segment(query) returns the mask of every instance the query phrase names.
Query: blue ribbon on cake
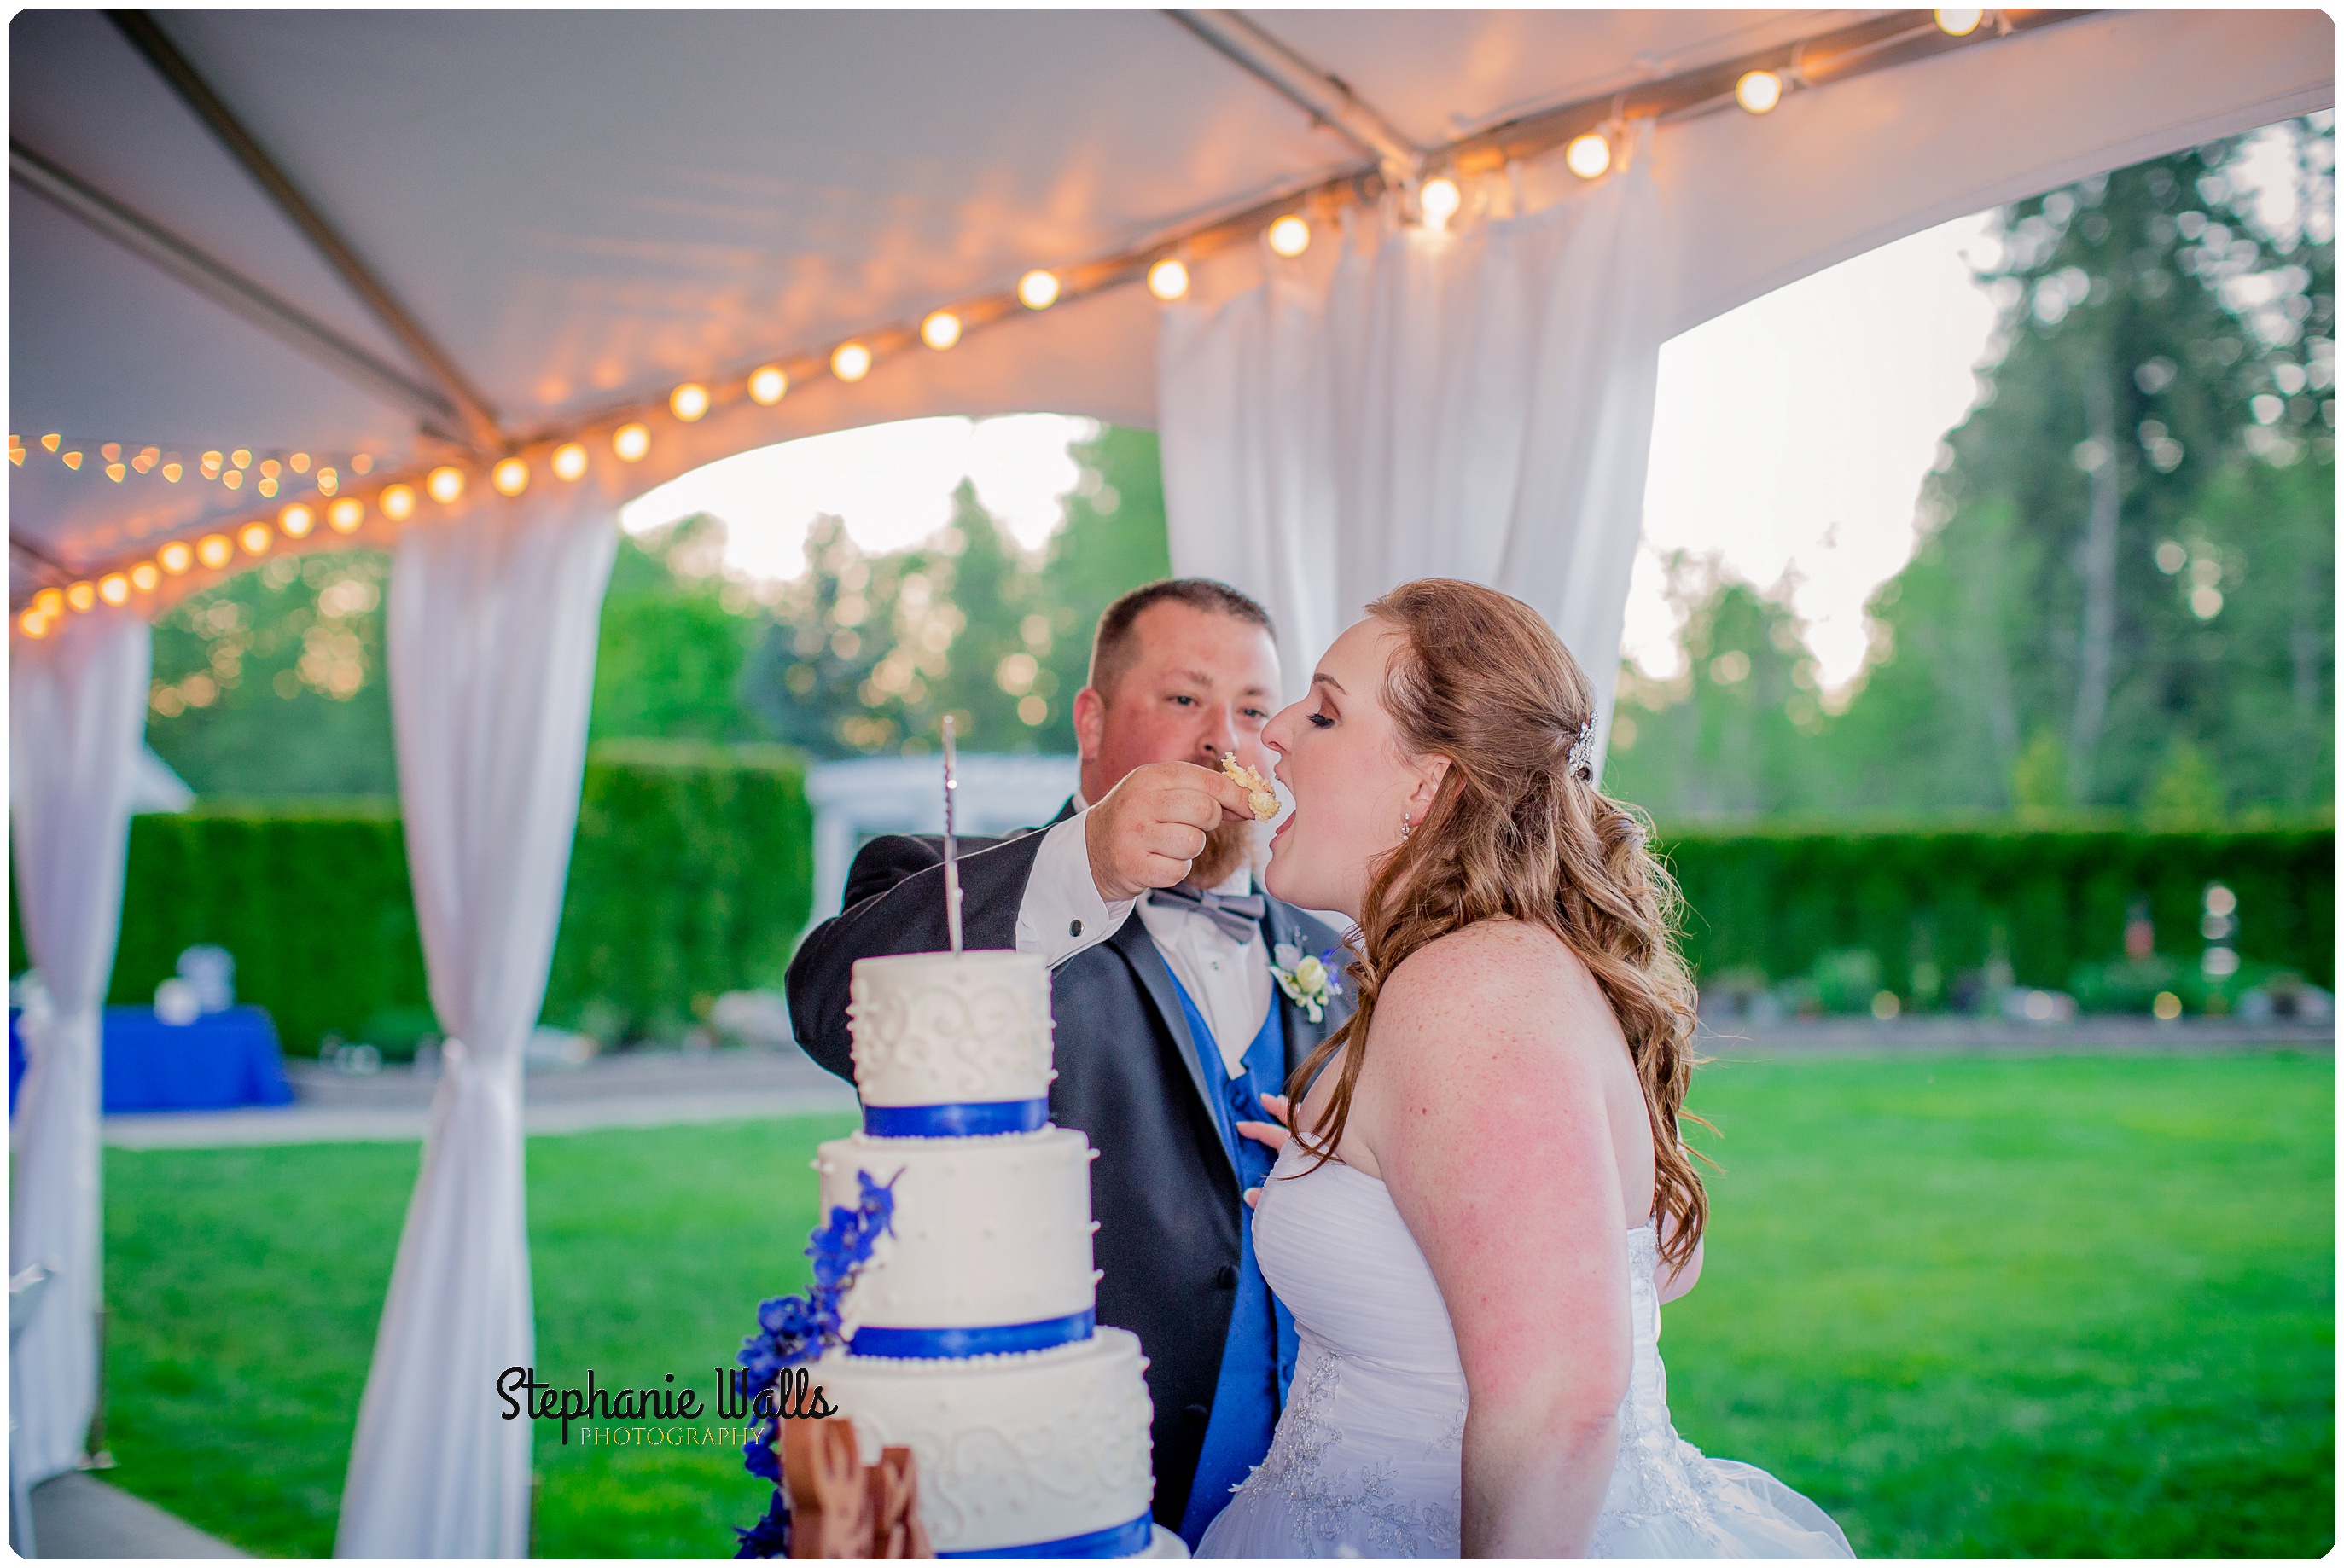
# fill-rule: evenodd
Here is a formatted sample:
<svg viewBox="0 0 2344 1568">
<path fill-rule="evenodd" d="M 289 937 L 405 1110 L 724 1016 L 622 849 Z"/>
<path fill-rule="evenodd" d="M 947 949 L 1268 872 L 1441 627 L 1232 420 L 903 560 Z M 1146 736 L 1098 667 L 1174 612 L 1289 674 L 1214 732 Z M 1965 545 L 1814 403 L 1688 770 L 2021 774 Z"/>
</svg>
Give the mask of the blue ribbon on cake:
<svg viewBox="0 0 2344 1568">
<path fill-rule="evenodd" d="M 990 1136 L 1038 1131 L 1047 1124 L 1048 1107 L 1046 1097 L 1029 1100 L 901 1106 L 864 1106 L 864 1131 L 868 1136 L 884 1138 L 939 1138 Z"/>
<path fill-rule="evenodd" d="M 907 1359 L 958 1359 L 980 1355 L 1031 1352 L 1091 1339 L 1096 1328 L 1095 1308 L 1061 1317 L 1015 1324 L 967 1327 L 936 1328 L 859 1327 L 847 1346 L 850 1355 Z"/>
<path fill-rule="evenodd" d="M 936 1553 L 939 1559 L 1114 1558 L 1133 1556 L 1147 1547 L 1152 1538 L 1152 1513 L 1144 1513 L 1125 1524 L 1037 1544 L 1008 1546 L 978 1551 Z"/>
</svg>

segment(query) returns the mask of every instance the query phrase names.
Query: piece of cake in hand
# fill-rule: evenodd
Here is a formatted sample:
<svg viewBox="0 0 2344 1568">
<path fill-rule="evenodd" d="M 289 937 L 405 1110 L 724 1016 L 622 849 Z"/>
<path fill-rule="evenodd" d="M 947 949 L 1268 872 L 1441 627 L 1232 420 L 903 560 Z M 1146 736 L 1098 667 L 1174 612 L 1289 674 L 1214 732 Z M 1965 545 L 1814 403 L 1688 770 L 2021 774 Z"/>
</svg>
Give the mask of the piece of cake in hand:
<svg viewBox="0 0 2344 1568">
<path fill-rule="evenodd" d="M 1238 761 L 1235 752 L 1223 755 L 1221 768 L 1225 774 L 1250 793 L 1250 809 L 1257 819 L 1267 820 L 1276 817 L 1280 808 L 1278 798 L 1268 779 L 1257 770 Z"/>
</svg>

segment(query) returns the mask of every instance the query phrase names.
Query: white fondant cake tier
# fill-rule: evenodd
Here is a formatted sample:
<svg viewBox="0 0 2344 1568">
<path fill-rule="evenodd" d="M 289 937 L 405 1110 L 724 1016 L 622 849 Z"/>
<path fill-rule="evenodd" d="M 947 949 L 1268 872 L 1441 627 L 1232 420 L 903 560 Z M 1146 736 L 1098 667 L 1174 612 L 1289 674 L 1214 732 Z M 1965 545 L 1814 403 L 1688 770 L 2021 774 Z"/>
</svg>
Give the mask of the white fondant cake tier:
<svg viewBox="0 0 2344 1568">
<path fill-rule="evenodd" d="M 829 1403 L 852 1421 L 866 1463 L 876 1462 L 884 1446 L 909 1445 L 917 1461 L 922 1516 L 939 1553 L 1039 1545 L 1122 1525 L 1150 1512 L 1153 1497 L 1150 1439 L 1152 1411 L 1138 1340 L 1127 1332 L 1104 1327 L 1090 1341 L 1030 1354 L 931 1361 L 878 1359 L 833 1352 L 812 1373 Z"/>
<path fill-rule="evenodd" d="M 850 1325 L 914 1328 L 985 1327 L 1041 1322 L 1090 1310 L 1095 1302 L 1089 1164 L 1094 1153 L 1078 1131 L 1046 1127 L 1039 1131 L 985 1138 L 881 1139 L 859 1133 L 821 1144 L 813 1164 L 820 1176 L 822 1211 L 857 1204 L 859 1171 L 894 1187 L 890 1242 L 862 1271 L 843 1306 Z"/>
<path fill-rule="evenodd" d="M 1048 971 L 1038 955 L 1005 950 L 958 953 L 923 953 L 860 960 L 851 969 L 849 1015 L 857 1085 L 864 1104 L 887 1107 L 1038 1100 L 1046 1096 L 1052 1075 Z"/>
</svg>

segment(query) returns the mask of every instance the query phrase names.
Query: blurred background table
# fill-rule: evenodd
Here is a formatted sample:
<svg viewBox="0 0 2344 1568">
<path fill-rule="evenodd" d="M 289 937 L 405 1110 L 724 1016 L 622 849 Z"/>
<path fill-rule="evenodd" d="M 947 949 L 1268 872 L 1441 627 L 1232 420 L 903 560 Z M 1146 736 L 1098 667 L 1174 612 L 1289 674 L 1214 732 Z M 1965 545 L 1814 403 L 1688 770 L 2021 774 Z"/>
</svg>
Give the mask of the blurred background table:
<svg viewBox="0 0 2344 1568">
<path fill-rule="evenodd" d="M 266 1009 L 241 1005 L 202 1016 L 186 1025 L 166 1024 L 150 1008 L 128 1006 L 105 1009 L 102 1058 L 103 1111 L 106 1113 L 289 1105 L 295 1098 L 284 1070 L 276 1028 Z M 9 1031 L 10 1105 L 12 1112 L 25 1063 L 15 1010 L 11 1010 Z"/>
</svg>

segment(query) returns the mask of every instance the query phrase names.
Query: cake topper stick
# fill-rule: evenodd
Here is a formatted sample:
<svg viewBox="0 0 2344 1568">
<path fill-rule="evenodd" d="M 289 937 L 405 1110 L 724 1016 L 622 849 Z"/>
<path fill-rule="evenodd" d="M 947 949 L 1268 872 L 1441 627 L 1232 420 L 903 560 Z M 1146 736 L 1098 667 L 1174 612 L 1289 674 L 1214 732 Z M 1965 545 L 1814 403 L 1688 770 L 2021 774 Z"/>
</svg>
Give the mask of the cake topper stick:
<svg viewBox="0 0 2344 1568">
<path fill-rule="evenodd" d="M 957 787 L 954 717 L 948 713 L 941 719 L 945 779 L 944 831 L 944 864 L 947 928 L 950 950 L 957 956 L 962 950 L 961 894 L 957 872 L 955 826 L 955 801 Z"/>
</svg>

